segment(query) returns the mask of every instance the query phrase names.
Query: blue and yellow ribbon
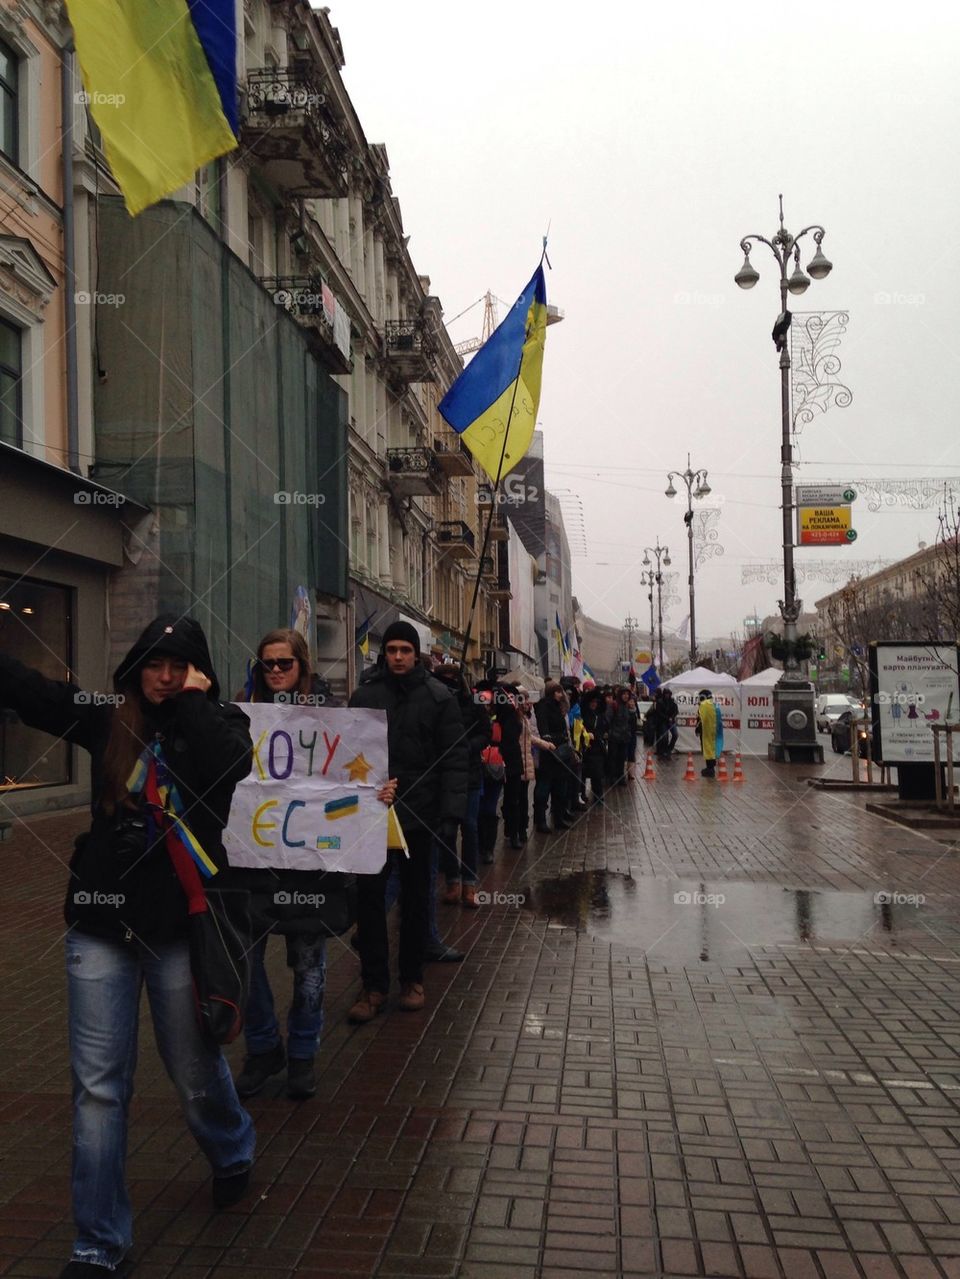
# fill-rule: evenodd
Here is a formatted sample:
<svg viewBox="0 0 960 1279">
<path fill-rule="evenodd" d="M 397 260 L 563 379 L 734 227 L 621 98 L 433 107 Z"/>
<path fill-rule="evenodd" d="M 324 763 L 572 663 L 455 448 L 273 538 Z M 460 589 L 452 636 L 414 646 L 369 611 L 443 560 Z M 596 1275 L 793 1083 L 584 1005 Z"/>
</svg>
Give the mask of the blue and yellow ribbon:
<svg viewBox="0 0 960 1279">
<path fill-rule="evenodd" d="M 169 823 L 172 830 L 189 853 L 201 874 L 208 878 L 218 873 L 218 868 L 202 847 L 185 821 L 185 808 L 175 782 L 168 769 L 159 741 L 155 741 L 140 754 L 127 782 L 127 790 L 132 795 L 140 795 L 153 788 L 156 793 L 158 806 Z M 148 803 L 152 802 L 149 793 L 145 797 Z M 153 787 L 149 786 L 153 771 Z"/>
</svg>

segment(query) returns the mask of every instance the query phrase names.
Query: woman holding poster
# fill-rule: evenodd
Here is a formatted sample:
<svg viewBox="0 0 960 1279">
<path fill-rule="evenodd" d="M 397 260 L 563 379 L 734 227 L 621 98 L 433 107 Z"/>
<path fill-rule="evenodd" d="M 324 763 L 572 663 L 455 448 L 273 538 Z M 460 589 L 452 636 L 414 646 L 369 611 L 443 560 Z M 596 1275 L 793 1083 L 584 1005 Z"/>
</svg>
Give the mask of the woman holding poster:
<svg viewBox="0 0 960 1279">
<path fill-rule="evenodd" d="M 231 883 L 250 891 L 258 939 L 251 952 L 251 980 L 245 1027 L 247 1057 L 235 1084 L 240 1097 L 251 1097 L 262 1089 L 269 1078 L 287 1069 L 287 1096 L 305 1100 L 316 1093 L 314 1062 L 322 1029 L 326 966 L 326 938 L 341 934 L 354 923 L 353 879 L 337 872 L 236 868 L 230 871 Z M 312 672 L 306 640 L 297 630 L 277 628 L 260 639 L 247 688 L 235 699 L 296 707 L 333 705 L 326 685 Z M 287 1047 L 283 1042 L 264 961 L 270 933 L 285 937 L 287 965 L 293 973 L 293 992 L 287 1018 Z M 397 783 L 389 781 L 377 794 L 386 805 L 392 803 Z"/>
</svg>

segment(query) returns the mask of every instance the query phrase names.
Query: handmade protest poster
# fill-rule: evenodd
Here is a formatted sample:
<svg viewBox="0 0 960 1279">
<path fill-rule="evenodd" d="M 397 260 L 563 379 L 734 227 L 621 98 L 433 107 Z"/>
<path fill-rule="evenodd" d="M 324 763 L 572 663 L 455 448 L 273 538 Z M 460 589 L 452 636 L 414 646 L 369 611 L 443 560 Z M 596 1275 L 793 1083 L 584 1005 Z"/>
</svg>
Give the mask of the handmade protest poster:
<svg viewBox="0 0 960 1279">
<path fill-rule="evenodd" d="M 264 703 L 245 703 L 242 708 L 249 717 L 254 748 L 252 773 L 236 787 L 223 840 L 230 866 L 377 873 L 385 863 L 387 851 L 388 808 L 377 799 L 377 790 L 389 779 L 386 716 L 383 710 L 292 706 Z"/>
</svg>

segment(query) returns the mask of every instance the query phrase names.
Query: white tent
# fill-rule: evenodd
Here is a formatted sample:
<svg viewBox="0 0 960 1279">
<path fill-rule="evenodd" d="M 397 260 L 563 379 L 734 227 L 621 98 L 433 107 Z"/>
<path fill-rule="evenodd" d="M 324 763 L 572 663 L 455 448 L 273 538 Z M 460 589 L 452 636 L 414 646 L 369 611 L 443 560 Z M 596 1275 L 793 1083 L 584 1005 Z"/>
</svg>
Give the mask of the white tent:
<svg viewBox="0 0 960 1279">
<path fill-rule="evenodd" d="M 702 667 L 697 667 L 665 681 L 663 686 L 670 689 L 678 706 L 679 712 L 677 723 L 679 730 L 678 749 L 682 751 L 699 751 L 699 741 L 694 732 L 697 721 L 700 689 L 708 689 L 722 712 L 725 736 L 725 749 L 736 749 L 740 734 L 741 720 L 740 685 L 734 677 Z"/>
<path fill-rule="evenodd" d="M 742 687 L 755 687 L 759 688 L 768 687 L 772 687 L 779 681 L 783 674 L 783 669 L 771 667 L 752 676 L 740 682 Z"/>
<path fill-rule="evenodd" d="M 706 688 L 712 691 L 716 688 L 736 687 L 739 683 L 735 678 L 725 673 L 715 672 L 704 667 L 697 667 L 686 671 L 663 682 L 663 686 L 673 689 L 695 687 L 699 690 Z"/>
<path fill-rule="evenodd" d="M 741 685 L 741 749 L 746 755 L 767 756 L 767 747 L 773 738 L 774 722 L 773 691 L 783 674 L 780 668 L 769 668 L 743 681 Z"/>
</svg>

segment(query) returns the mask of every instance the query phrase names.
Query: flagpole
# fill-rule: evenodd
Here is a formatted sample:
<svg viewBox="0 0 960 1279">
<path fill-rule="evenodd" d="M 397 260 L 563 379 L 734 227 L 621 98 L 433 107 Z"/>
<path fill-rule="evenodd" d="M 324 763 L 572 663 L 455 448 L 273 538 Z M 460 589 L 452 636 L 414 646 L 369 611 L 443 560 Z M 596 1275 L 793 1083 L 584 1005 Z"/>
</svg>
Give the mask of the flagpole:
<svg viewBox="0 0 960 1279">
<path fill-rule="evenodd" d="M 483 563 L 489 543 L 493 520 L 496 512 L 497 500 L 502 478 L 502 469 L 505 457 L 516 397 L 519 386 L 519 377 L 522 366 L 522 350 L 514 385 L 500 458 L 498 464 L 496 481 L 492 490 L 490 508 L 481 548 L 471 604 L 465 629 L 465 633 L 460 665 L 462 670 L 466 669 L 467 652 L 478 599 L 483 569 Z"/>
</svg>

